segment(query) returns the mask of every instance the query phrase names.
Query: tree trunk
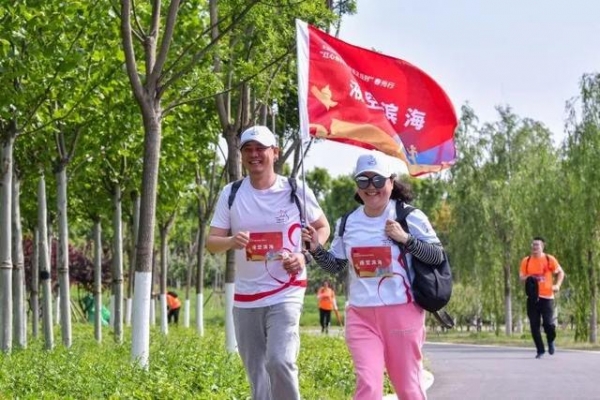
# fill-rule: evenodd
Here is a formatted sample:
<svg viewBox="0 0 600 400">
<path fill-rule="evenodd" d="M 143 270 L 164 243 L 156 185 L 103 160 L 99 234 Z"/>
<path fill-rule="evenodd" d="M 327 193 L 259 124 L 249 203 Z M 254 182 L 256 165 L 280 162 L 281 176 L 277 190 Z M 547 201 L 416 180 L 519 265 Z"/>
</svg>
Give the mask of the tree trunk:
<svg viewBox="0 0 600 400">
<path fill-rule="evenodd" d="M 93 233 L 94 247 L 94 308 L 95 312 L 94 317 L 94 331 L 95 339 L 99 344 L 102 340 L 102 308 L 103 306 L 102 299 L 102 229 L 99 217 L 94 223 Z"/>
<path fill-rule="evenodd" d="M 13 249 L 12 253 L 13 269 L 13 273 L 12 277 L 13 283 L 13 307 L 14 329 L 14 342 L 18 348 L 27 348 L 27 332 L 26 315 L 24 303 L 24 285 L 25 281 L 24 272 L 24 263 L 23 242 L 20 209 L 20 181 L 16 173 L 14 174 L 12 184 L 12 219 Z"/>
<path fill-rule="evenodd" d="M 228 250 L 226 254 L 225 279 L 225 319 L 226 347 L 227 351 L 232 352 L 237 351 L 237 342 L 235 338 L 235 334 L 232 311 L 233 310 L 234 294 L 235 268 L 235 250 Z M 225 132 L 225 136 L 228 147 L 228 153 L 227 164 L 228 168 L 229 182 L 233 182 L 241 178 L 241 165 L 240 156 L 238 148 L 239 144 L 239 137 L 233 127 L 229 127 Z"/>
<path fill-rule="evenodd" d="M 40 313 L 39 290 L 40 252 L 40 240 L 39 227 L 34 228 L 33 245 L 33 253 L 31 269 L 30 305 L 32 317 L 32 337 L 37 339 L 39 335 L 39 321 Z"/>
<path fill-rule="evenodd" d="M 594 259 L 593 254 L 591 249 L 588 252 L 589 277 L 591 298 L 590 299 L 591 304 L 590 327 L 590 332 L 589 341 L 594 344 L 597 343 L 597 331 L 598 317 L 597 313 L 598 293 L 598 289 L 596 269 L 594 265 Z"/>
<path fill-rule="evenodd" d="M 11 255 L 12 208 L 11 204 L 12 196 L 13 156 L 14 135 L 2 132 L 2 157 L 0 165 L 0 274 L 0 318 L 1 328 L 0 345 L 4 353 L 10 353 L 12 345 L 13 314 L 12 297 L 12 268 L 13 268 Z"/>
<path fill-rule="evenodd" d="M 45 347 L 48 351 L 54 348 L 53 330 L 52 307 L 52 295 L 50 265 L 50 254 L 48 242 L 47 207 L 45 182 L 44 175 L 41 175 L 38 187 L 38 226 L 40 241 L 40 279 L 42 287 L 43 300 L 42 301 L 42 310 Z"/>
<path fill-rule="evenodd" d="M 139 223 L 140 201 L 136 191 L 131 194 L 133 206 L 133 221 L 131 241 L 132 241 L 131 246 L 130 263 L 128 277 L 128 288 L 126 308 L 126 325 L 131 326 L 132 302 L 132 298 L 134 286 L 134 282 L 136 259 L 137 242 L 139 227 Z"/>
<path fill-rule="evenodd" d="M 140 225 L 136 256 L 136 267 L 133 309 L 134 310 L 132 332 L 132 360 L 146 370 L 149 366 L 149 319 L 151 288 L 151 273 L 154 238 L 157 181 L 159 168 L 161 133 L 160 112 L 158 106 L 150 113 L 143 113 L 145 130 L 143 171 L 140 204 Z"/>
<path fill-rule="evenodd" d="M 175 216 L 174 212 L 169 218 L 169 220 L 160 228 L 160 238 L 161 242 L 160 247 L 160 271 L 161 269 L 160 278 L 160 287 L 161 325 L 161 333 L 168 334 L 167 304 L 166 297 L 167 290 L 168 264 L 168 237 L 174 222 Z"/>
<path fill-rule="evenodd" d="M 190 325 L 190 316 L 191 306 L 190 295 L 192 291 L 193 278 L 193 274 L 196 270 L 194 267 L 194 260 L 196 259 L 198 244 L 199 246 L 199 229 L 196 233 L 195 238 L 188 251 L 186 255 L 187 259 L 186 266 L 185 291 L 184 300 L 184 315 L 183 317 L 184 327 L 188 328 Z"/>
<path fill-rule="evenodd" d="M 156 325 L 157 311 L 156 303 L 160 301 L 158 297 L 159 289 L 156 282 L 158 274 L 157 269 L 157 252 L 153 251 L 152 263 L 151 272 L 151 294 L 150 317 L 150 325 L 152 326 Z"/>
<path fill-rule="evenodd" d="M 121 189 L 119 184 L 113 185 L 113 230 L 114 234 L 113 241 L 113 261 L 112 265 L 113 283 L 114 302 L 113 319 L 114 336 L 115 342 L 119 344 L 123 342 L 123 252 L 122 229 L 122 212 Z"/>
<path fill-rule="evenodd" d="M 197 248 L 197 268 L 196 291 L 197 295 L 196 304 L 196 330 L 200 336 L 204 336 L 204 298 L 203 294 L 204 280 L 204 251 L 206 243 L 206 222 L 199 219 L 198 245 Z"/>
<path fill-rule="evenodd" d="M 509 262 L 505 262 L 504 271 L 504 283 L 505 315 L 505 333 L 508 337 L 512 335 L 512 316 L 511 281 L 511 270 Z"/>
<path fill-rule="evenodd" d="M 69 262 L 69 251 L 68 246 L 69 242 L 68 233 L 67 202 L 67 187 L 66 164 L 61 163 L 59 169 L 56 173 L 57 183 L 57 216 L 59 236 L 58 239 L 58 251 L 57 268 L 60 293 L 60 312 L 61 330 L 63 345 L 67 348 L 71 348 L 72 342 L 70 295 Z"/>
</svg>

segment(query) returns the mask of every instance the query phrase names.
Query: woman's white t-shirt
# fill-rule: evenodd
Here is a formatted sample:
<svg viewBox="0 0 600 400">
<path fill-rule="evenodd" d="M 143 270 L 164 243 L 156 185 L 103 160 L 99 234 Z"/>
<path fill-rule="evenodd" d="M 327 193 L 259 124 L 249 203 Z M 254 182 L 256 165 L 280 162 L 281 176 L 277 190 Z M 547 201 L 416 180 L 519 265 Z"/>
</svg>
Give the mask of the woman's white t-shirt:
<svg viewBox="0 0 600 400">
<path fill-rule="evenodd" d="M 373 217 L 366 216 L 363 205 L 348 216 L 342 239 L 338 236 L 340 219 L 336 224 L 335 234 L 330 251 L 336 258 L 347 259 L 350 278 L 349 295 L 348 301 L 349 305 L 363 307 L 403 304 L 413 300 L 409 278 L 410 274 L 411 255 L 407 254 L 407 259 L 409 266 L 404 266 L 399 247 L 385 233 L 386 220 L 396 220 L 396 201 L 391 199 L 381 216 Z M 411 235 L 425 242 L 433 243 L 439 240 L 428 219 L 422 211 L 416 209 L 407 216 L 406 221 Z"/>
</svg>

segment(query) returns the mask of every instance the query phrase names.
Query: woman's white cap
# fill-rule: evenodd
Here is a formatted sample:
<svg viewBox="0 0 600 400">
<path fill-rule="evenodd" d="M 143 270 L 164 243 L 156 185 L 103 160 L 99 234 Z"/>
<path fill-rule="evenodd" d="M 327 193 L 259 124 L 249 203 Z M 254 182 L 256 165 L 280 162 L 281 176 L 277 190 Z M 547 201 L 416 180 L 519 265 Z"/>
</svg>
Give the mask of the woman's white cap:
<svg viewBox="0 0 600 400">
<path fill-rule="evenodd" d="M 360 175 L 366 172 L 370 172 L 388 178 L 392 176 L 392 172 L 388 161 L 383 154 L 377 151 L 373 151 L 362 155 L 357 159 L 354 176 Z"/>
</svg>

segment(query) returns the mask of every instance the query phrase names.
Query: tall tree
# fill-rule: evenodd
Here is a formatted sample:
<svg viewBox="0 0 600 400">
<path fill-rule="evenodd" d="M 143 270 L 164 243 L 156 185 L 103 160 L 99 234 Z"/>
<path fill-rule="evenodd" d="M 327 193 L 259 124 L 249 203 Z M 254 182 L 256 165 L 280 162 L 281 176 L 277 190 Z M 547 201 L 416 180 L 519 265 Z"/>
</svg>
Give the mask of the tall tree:
<svg viewBox="0 0 600 400">
<path fill-rule="evenodd" d="M 480 280 L 480 289 L 502 287 L 502 293 L 494 290 L 493 295 L 481 299 L 483 306 L 493 307 L 487 310 L 497 316 L 503 315 L 506 334 L 512 334 L 512 288 L 517 280 L 516 276 L 512 273 L 522 254 L 522 243 L 530 238 L 530 224 L 522 205 L 535 195 L 524 177 L 533 174 L 546 175 L 549 166 L 540 161 L 549 159 L 548 155 L 553 152 L 549 131 L 537 122 L 519 118 L 508 108 L 498 107 L 499 122 L 485 124 L 479 129 L 476 125 L 476 118 L 470 108 L 464 107 L 462 121 L 457 137 L 459 152 L 459 161 L 452 172 L 453 187 L 450 193 L 449 200 L 456 226 L 460 227 L 450 238 L 452 253 L 457 261 L 454 265 L 469 266 L 470 271 L 464 270 L 462 276 Z M 504 309 L 499 308 L 500 303 L 494 299 L 503 299 Z M 485 232 L 489 234 L 475 236 L 474 232 Z M 502 282 L 501 287 L 493 283 Z"/>
<path fill-rule="evenodd" d="M 600 190 L 595 183 L 600 181 L 600 74 L 586 74 L 581 78 L 579 99 L 569 104 L 568 136 L 564 143 L 565 159 L 564 183 L 577 195 L 569 198 L 569 207 L 564 213 L 569 215 L 570 233 L 567 238 L 571 248 L 571 257 L 569 264 L 569 278 L 577 288 L 573 293 L 577 308 L 575 315 L 577 321 L 576 340 L 588 340 L 593 343 L 597 343 L 598 305 L 598 290 L 600 274 Z M 580 104 L 581 110 L 577 112 L 576 106 Z M 582 210 L 582 214 L 574 210 Z"/>
<path fill-rule="evenodd" d="M 127 71 L 136 101 L 140 109 L 144 128 L 144 149 L 142 183 L 140 194 L 140 222 L 137 245 L 135 283 L 133 308 L 136 312 L 133 319 L 132 360 L 144 368 L 149 366 L 149 320 L 152 255 L 153 251 L 157 185 L 162 135 L 162 121 L 166 114 L 177 107 L 214 90 L 210 88 L 212 72 L 198 69 L 198 65 L 218 41 L 221 35 L 209 37 L 210 28 L 205 28 L 204 10 L 200 1 L 183 2 L 171 0 L 163 11 L 162 1 L 155 1 L 149 6 L 142 5 L 134 8 L 132 0 L 121 0 L 121 33 Z M 242 6 L 240 16 L 229 19 L 221 31 L 226 34 L 258 1 L 251 1 Z M 138 69 L 138 64 L 143 64 L 143 70 Z M 183 20 L 178 24 L 179 16 Z M 148 21 L 146 28 L 143 21 Z"/>
</svg>

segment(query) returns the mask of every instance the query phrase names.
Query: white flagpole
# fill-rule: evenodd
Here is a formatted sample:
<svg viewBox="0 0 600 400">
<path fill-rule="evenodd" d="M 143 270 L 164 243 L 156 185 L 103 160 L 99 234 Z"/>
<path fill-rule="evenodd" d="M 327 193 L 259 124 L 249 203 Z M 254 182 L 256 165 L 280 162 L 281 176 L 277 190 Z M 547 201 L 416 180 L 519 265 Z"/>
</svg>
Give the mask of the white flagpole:
<svg viewBox="0 0 600 400">
<path fill-rule="evenodd" d="M 296 19 L 296 40 L 297 54 L 298 76 L 299 117 L 300 121 L 299 139 L 300 139 L 299 151 L 301 152 L 300 161 L 300 171 L 304 186 L 302 204 L 303 202 L 303 212 L 301 224 L 303 229 L 307 226 L 306 215 L 306 179 L 304 161 L 304 142 L 307 140 L 313 141 L 309 133 L 309 122 L 307 104 L 308 82 L 308 67 L 309 45 L 308 28 L 306 22 Z M 308 248 L 307 244 L 304 246 Z"/>
</svg>

